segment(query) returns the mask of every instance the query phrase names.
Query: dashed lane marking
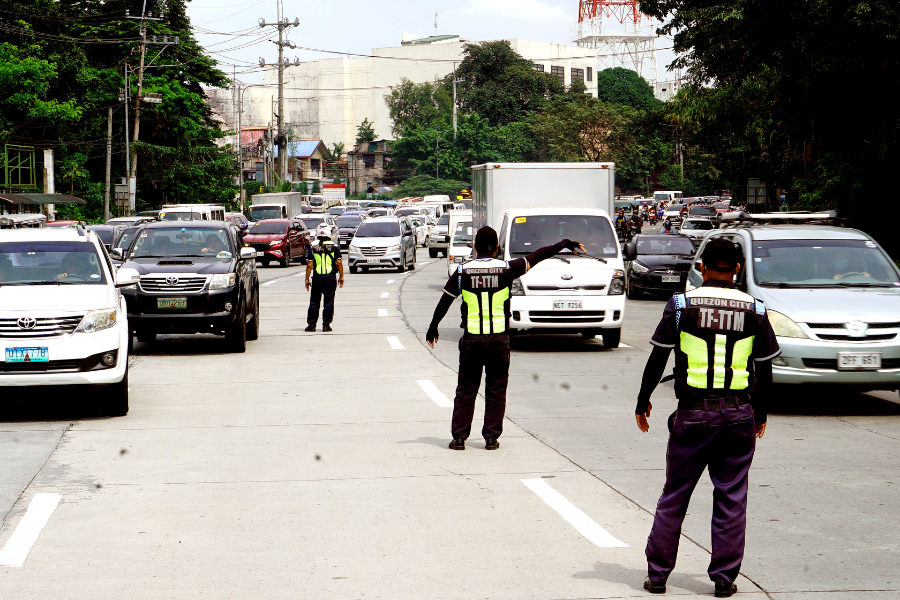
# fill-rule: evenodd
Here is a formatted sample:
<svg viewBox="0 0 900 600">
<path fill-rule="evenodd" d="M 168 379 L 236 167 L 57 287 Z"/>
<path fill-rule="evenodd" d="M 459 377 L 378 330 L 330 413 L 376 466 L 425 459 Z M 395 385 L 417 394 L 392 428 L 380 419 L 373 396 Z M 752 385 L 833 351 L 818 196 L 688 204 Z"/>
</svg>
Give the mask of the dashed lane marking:
<svg viewBox="0 0 900 600">
<path fill-rule="evenodd" d="M 388 342 L 393 349 L 399 350 L 403 350 L 404 348 L 400 342 L 398 336 L 388 336 L 387 338 Z"/>
<path fill-rule="evenodd" d="M 599 547 L 604 548 L 628 548 L 627 544 L 618 540 L 555 490 L 544 479 L 521 479 L 522 483 L 528 487 L 558 513 L 582 535 Z"/>
<path fill-rule="evenodd" d="M 387 316 L 387 309 L 378 309 L 378 317 Z"/>
<path fill-rule="evenodd" d="M 417 380 L 418 384 L 422 389 L 438 406 L 446 408 L 452 408 L 453 402 L 437 388 L 431 380 Z"/>
<path fill-rule="evenodd" d="M 395 280 L 393 279 L 389 279 L 388 281 L 387 279 L 387 284 L 391 284 L 394 283 Z"/>
<path fill-rule="evenodd" d="M 389 294 L 389 292 L 382 292 L 380 297 L 383 299 L 388 298 Z"/>
<path fill-rule="evenodd" d="M 60 501 L 61 495 L 57 493 L 38 493 L 33 498 L 20 522 L 3 548 L 0 552 L 0 566 L 13 567 L 23 567 L 28 554 Z"/>
<path fill-rule="evenodd" d="M 278 282 L 277 278 L 276 280 L 272 280 L 264 283 L 261 285 L 266 286 L 271 285 Z"/>
</svg>

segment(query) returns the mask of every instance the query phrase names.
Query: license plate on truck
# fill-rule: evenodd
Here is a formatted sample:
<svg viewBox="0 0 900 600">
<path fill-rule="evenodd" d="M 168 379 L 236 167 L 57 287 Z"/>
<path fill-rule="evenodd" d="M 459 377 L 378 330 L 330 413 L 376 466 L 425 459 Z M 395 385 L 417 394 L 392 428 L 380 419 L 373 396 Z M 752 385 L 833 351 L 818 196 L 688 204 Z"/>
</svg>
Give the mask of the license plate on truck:
<svg viewBox="0 0 900 600">
<path fill-rule="evenodd" d="M 186 309 L 187 307 L 186 298 L 157 298 L 157 309 Z"/>
<path fill-rule="evenodd" d="M 838 352 L 838 370 L 872 370 L 881 368 L 881 352 Z"/>
<path fill-rule="evenodd" d="M 553 300 L 553 310 L 582 310 L 582 300 Z"/>
<path fill-rule="evenodd" d="M 663 284 L 664 283 L 676 283 L 680 282 L 680 276 L 678 275 L 663 275 L 661 276 Z"/>
<path fill-rule="evenodd" d="M 9 363 L 34 362 L 49 362 L 49 353 L 47 347 L 14 347 L 5 349 L 5 361 Z"/>
</svg>

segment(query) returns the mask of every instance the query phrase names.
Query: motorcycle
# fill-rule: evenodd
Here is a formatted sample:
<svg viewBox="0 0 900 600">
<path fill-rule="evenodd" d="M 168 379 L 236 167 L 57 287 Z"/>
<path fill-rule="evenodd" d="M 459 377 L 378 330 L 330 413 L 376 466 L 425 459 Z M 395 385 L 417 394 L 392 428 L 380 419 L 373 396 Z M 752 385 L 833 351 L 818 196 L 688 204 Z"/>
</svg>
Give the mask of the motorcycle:
<svg viewBox="0 0 900 600">
<path fill-rule="evenodd" d="M 632 241 L 635 235 L 640 234 L 642 229 L 641 225 L 635 222 L 629 221 L 627 225 L 626 240 L 628 242 Z"/>
<path fill-rule="evenodd" d="M 655 225 L 658 221 L 658 216 L 655 212 L 651 212 L 648 217 L 649 222 L 651 225 Z"/>
</svg>

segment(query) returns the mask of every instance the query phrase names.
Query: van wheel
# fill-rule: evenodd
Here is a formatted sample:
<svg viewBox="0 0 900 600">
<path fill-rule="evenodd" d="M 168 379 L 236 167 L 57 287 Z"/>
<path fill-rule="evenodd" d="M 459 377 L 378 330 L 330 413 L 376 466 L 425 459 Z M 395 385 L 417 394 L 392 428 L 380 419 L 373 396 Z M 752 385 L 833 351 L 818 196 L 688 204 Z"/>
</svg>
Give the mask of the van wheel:
<svg viewBox="0 0 900 600">
<path fill-rule="evenodd" d="M 402 256 L 401 263 L 399 267 L 398 268 L 398 272 L 401 273 L 405 273 L 407 269 L 406 258 L 405 251 Z"/>
<path fill-rule="evenodd" d="M 259 303 L 259 290 L 257 289 L 254 295 L 255 299 L 254 300 L 252 312 L 252 318 L 248 327 L 247 328 L 246 339 L 252 341 L 258 340 L 259 336 L 259 316 L 260 312 Z"/>
<path fill-rule="evenodd" d="M 620 343 L 621 335 L 621 328 L 614 329 L 607 329 L 602 332 L 602 336 L 604 347 L 611 348 L 618 348 Z"/>
<path fill-rule="evenodd" d="M 429 248 L 429 257 L 433 259 L 433 258 L 437 258 L 437 250 L 433 248 Z"/>
<path fill-rule="evenodd" d="M 267 268 L 269 266 L 270 262 L 270 260 L 266 259 L 261 261 L 263 267 Z"/>
<path fill-rule="evenodd" d="M 596 335 L 596 332 L 590 331 L 584 331 L 586 332 L 581 332 L 581 337 L 584 339 L 595 339 Z"/>
<path fill-rule="evenodd" d="M 230 351 L 234 353 L 242 353 L 246 352 L 247 328 L 245 317 L 245 309 L 242 308 L 240 316 L 229 328 L 226 332 L 225 337 L 226 343 Z"/>
<path fill-rule="evenodd" d="M 151 343 L 155 341 L 157 335 L 155 331 L 151 330 L 138 330 L 136 336 L 138 341 L 144 343 Z"/>
<path fill-rule="evenodd" d="M 360 267 L 360 270 L 362 274 L 364 274 L 368 273 L 368 267 Z"/>
<path fill-rule="evenodd" d="M 121 382 L 106 385 L 102 395 L 103 399 L 103 403 L 101 407 L 103 413 L 109 416 L 116 417 L 127 415 L 129 409 L 128 368 L 126 364 L 126 371 Z"/>
<path fill-rule="evenodd" d="M 413 262 L 409 265 L 408 266 L 408 270 L 410 271 L 414 271 L 416 267 L 416 255 L 414 251 L 413 258 Z"/>
</svg>

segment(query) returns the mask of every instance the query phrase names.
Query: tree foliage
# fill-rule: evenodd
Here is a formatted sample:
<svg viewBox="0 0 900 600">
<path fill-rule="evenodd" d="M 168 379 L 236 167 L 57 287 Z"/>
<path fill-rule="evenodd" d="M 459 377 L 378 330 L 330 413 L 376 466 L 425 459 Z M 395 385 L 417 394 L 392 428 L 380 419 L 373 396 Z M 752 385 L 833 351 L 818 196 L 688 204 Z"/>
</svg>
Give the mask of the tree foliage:
<svg viewBox="0 0 900 600">
<path fill-rule="evenodd" d="M 434 125 L 452 110 L 452 95 L 448 93 L 444 86 L 437 82 L 427 82 L 420 84 L 415 84 L 407 78 L 403 78 L 399 86 L 395 87 L 384 98 L 389 110 L 389 114 L 392 121 L 392 135 L 399 137 L 403 136 L 405 130 L 421 126 L 429 127 Z"/>
<path fill-rule="evenodd" d="M 664 103 L 655 98 L 653 88 L 639 75 L 634 71 L 620 67 L 603 69 L 597 73 L 597 81 L 598 99 L 605 102 L 625 105 L 635 109 L 648 111 L 660 109 Z"/>
<path fill-rule="evenodd" d="M 373 124 L 366 117 L 363 122 L 357 127 L 357 134 L 355 142 L 356 145 L 371 142 L 376 140 L 376 136 Z"/>
<path fill-rule="evenodd" d="M 455 199 L 462 189 L 468 188 L 469 184 L 465 181 L 460 181 L 449 179 L 438 179 L 426 174 L 411 176 L 399 184 L 389 195 L 392 198 L 415 197 L 430 195 L 447 195 Z"/>
</svg>

